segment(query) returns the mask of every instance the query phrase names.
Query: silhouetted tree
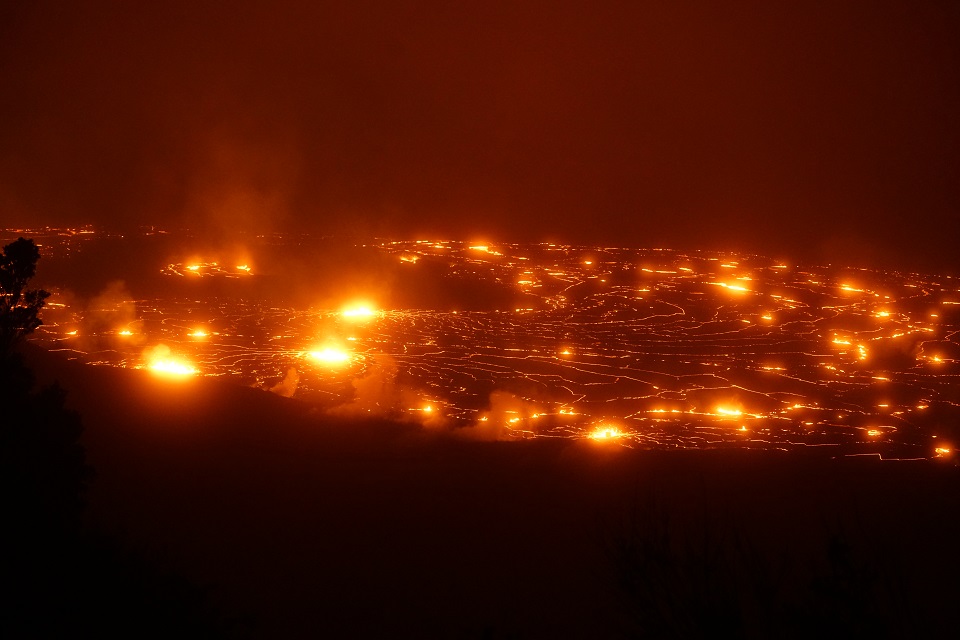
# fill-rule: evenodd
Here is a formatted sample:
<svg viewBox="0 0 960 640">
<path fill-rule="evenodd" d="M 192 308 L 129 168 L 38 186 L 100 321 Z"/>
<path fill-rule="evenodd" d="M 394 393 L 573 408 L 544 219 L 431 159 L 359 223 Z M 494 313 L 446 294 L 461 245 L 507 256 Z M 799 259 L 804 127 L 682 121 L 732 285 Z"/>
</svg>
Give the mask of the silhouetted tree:
<svg viewBox="0 0 960 640">
<path fill-rule="evenodd" d="M 39 313 L 49 293 L 40 289 L 27 289 L 28 282 L 35 274 L 40 252 L 33 241 L 22 238 L 4 247 L 0 260 L 0 403 L 3 419 L 0 429 L 0 494 L 4 508 L 16 517 L 8 520 L 5 534 L 35 540 L 38 536 L 55 535 L 77 529 L 82 508 L 81 498 L 85 483 L 91 475 L 79 439 L 82 429 L 79 415 L 65 408 L 65 391 L 56 384 L 35 392 L 33 376 L 20 355 L 12 350 L 15 344 L 41 324 Z"/>
<path fill-rule="evenodd" d="M 50 294 L 42 289 L 27 289 L 27 283 L 36 274 L 36 267 L 40 256 L 39 249 L 33 241 L 21 238 L 5 246 L 0 257 L 0 353 L 6 354 L 19 339 L 28 334 L 42 324 L 38 314 Z"/>
</svg>

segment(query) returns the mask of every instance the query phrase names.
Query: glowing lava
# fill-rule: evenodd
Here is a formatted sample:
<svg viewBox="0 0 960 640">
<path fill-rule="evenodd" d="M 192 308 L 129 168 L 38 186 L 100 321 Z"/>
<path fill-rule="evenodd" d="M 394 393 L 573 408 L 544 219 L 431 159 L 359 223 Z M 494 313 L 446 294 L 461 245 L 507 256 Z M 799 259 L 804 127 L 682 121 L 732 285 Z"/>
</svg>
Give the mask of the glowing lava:
<svg viewBox="0 0 960 640">
<path fill-rule="evenodd" d="M 623 435 L 618 428 L 607 425 L 602 425 L 589 434 L 588 437 L 595 440 L 606 440 L 618 438 Z"/>
<path fill-rule="evenodd" d="M 342 309 L 341 316 L 346 319 L 357 320 L 368 319 L 376 315 L 376 313 L 368 304 L 359 304 Z"/>
<path fill-rule="evenodd" d="M 144 351 L 144 358 L 148 363 L 147 368 L 157 373 L 176 376 L 182 376 L 193 375 L 197 373 L 197 369 L 188 363 L 179 359 L 171 357 L 171 349 L 162 343 Z"/>
<path fill-rule="evenodd" d="M 149 370 L 160 373 L 181 376 L 193 375 L 198 372 L 194 367 L 182 362 L 174 360 L 161 359 L 153 362 L 149 365 Z"/>
<path fill-rule="evenodd" d="M 722 406 L 716 407 L 716 414 L 724 416 L 733 416 L 733 417 L 742 415 L 742 411 L 738 409 Z"/>
<path fill-rule="evenodd" d="M 351 354 L 343 350 L 331 347 L 327 347 L 321 350 L 312 351 L 307 354 L 316 361 L 326 364 L 333 365 L 343 364 L 351 359 Z"/>
</svg>

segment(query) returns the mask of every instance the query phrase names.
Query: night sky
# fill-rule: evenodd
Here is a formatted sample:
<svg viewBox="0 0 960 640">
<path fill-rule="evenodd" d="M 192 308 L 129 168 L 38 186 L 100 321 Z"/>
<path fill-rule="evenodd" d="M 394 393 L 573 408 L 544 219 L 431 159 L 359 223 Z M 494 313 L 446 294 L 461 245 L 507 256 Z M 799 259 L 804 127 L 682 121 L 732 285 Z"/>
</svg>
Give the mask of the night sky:
<svg viewBox="0 0 960 640">
<path fill-rule="evenodd" d="M 193 226 L 219 233 L 237 229 L 497 240 L 556 240 L 646 247 L 717 248 L 784 256 L 960 270 L 960 43 L 960 2 L 573 2 L 565 0 L 509 2 L 193 2 L 4 2 L 0 24 L 0 225 L 72 224 Z"/>
</svg>

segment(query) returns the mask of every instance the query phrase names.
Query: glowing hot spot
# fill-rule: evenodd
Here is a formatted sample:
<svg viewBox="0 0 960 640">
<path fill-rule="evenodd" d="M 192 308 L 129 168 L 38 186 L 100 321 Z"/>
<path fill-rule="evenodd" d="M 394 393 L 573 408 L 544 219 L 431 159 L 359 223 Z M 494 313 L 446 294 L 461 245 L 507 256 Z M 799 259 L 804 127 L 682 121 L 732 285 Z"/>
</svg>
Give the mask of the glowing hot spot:
<svg viewBox="0 0 960 640">
<path fill-rule="evenodd" d="M 149 369 L 157 373 L 168 374 L 178 376 L 184 376 L 196 374 L 197 370 L 193 367 L 183 362 L 175 360 L 161 359 L 153 362 L 149 365 Z"/>
<path fill-rule="evenodd" d="M 738 416 L 742 415 L 742 411 L 738 409 L 724 406 L 719 406 L 716 408 L 716 412 L 718 415 L 729 416 Z"/>
<path fill-rule="evenodd" d="M 343 350 L 328 347 L 321 350 L 311 351 L 308 355 L 319 362 L 332 365 L 341 364 L 349 361 L 351 357 L 349 353 Z"/>
<path fill-rule="evenodd" d="M 343 318 L 359 320 L 362 319 L 367 319 L 377 314 L 369 305 L 363 304 L 358 304 L 358 305 L 347 307 L 340 313 Z"/>
<path fill-rule="evenodd" d="M 602 440 L 614 439 L 622 436 L 623 435 L 618 428 L 607 425 L 602 425 L 589 434 L 589 439 Z"/>
</svg>

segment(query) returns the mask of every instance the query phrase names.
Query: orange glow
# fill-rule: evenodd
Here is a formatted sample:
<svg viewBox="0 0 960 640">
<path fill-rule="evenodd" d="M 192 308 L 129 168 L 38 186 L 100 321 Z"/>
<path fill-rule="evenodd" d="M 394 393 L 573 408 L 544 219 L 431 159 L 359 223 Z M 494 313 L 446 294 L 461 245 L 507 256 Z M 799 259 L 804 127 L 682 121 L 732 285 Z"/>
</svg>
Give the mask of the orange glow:
<svg viewBox="0 0 960 640">
<path fill-rule="evenodd" d="M 237 265 L 236 268 L 237 270 L 246 272 L 247 274 L 251 273 L 251 269 L 248 265 L 244 264 L 240 265 Z"/>
<path fill-rule="evenodd" d="M 74 336 L 78 335 L 78 330 L 71 330 L 73 331 L 66 332 L 65 336 L 66 335 L 70 336 Z"/>
<path fill-rule="evenodd" d="M 125 336 L 129 336 L 134 335 L 132 331 L 128 329 L 125 329 L 118 332 L 118 335 Z"/>
<path fill-rule="evenodd" d="M 209 334 L 203 330 L 198 329 L 188 334 L 189 337 L 199 338 L 208 337 Z"/>
<path fill-rule="evenodd" d="M 718 415 L 729 416 L 738 416 L 742 415 L 742 411 L 738 409 L 725 406 L 718 406 L 715 411 Z"/>
<path fill-rule="evenodd" d="M 591 432 L 588 437 L 591 439 L 598 440 L 605 440 L 618 438 L 623 435 L 618 428 L 607 425 L 602 425 Z"/>
<path fill-rule="evenodd" d="M 190 271 L 196 272 L 199 270 L 200 266 L 198 265 L 190 265 L 185 268 Z"/>
<path fill-rule="evenodd" d="M 749 289 L 739 284 L 734 284 L 722 282 L 714 282 L 709 284 L 722 287 L 732 291 L 739 292 L 749 292 Z"/>
<path fill-rule="evenodd" d="M 351 360 L 351 354 L 343 350 L 331 347 L 327 347 L 321 350 L 311 351 L 307 354 L 313 359 L 324 364 L 335 365 L 342 364 Z"/>
<path fill-rule="evenodd" d="M 197 370 L 193 367 L 180 361 L 164 359 L 160 359 L 151 363 L 149 367 L 152 371 L 164 374 L 168 374 L 178 376 L 183 376 L 196 374 Z"/>
<path fill-rule="evenodd" d="M 144 350 L 144 359 L 148 362 L 147 366 L 151 371 L 162 374 L 176 376 L 184 376 L 196 374 L 198 370 L 189 363 L 178 358 L 171 356 L 171 350 L 166 345 L 160 344 Z"/>
<path fill-rule="evenodd" d="M 946 457 L 952 455 L 952 449 L 948 447 L 936 447 L 934 450 L 935 457 Z"/>
<path fill-rule="evenodd" d="M 870 429 L 867 431 L 867 435 L 871 437 L 875 437 L 881 435 L 882 431 L 878 429 Z"/>
<path fill-rule="evenodd" d="M 368 319 L 377 314 L 368 304 L 360 303 L 346 308 L 342 310 L 341 315 L 344 318 L 354 320 Z"/>
</svg>

